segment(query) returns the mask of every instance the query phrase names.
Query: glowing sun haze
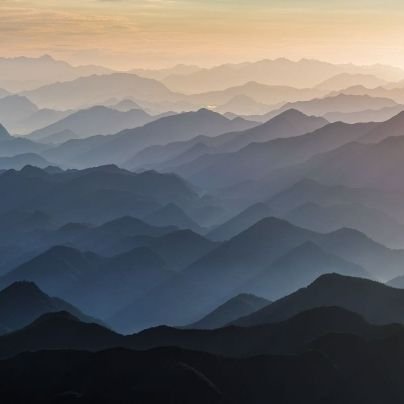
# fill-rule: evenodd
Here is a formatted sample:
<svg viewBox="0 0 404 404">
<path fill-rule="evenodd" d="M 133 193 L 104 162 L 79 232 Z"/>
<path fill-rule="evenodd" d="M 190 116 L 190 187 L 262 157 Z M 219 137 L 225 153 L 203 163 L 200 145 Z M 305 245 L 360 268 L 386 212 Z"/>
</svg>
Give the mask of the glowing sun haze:
<svg viewBox="0 0 404 404">
<path fill-rule="evenodd" d="M 206 65 L 269 58 L 285 57 L 293 59 L 314 58 L 336 62 L 351 62 L 365 64 L 380 63 L 404 66 L 404 3 L 398 0 L 358 0 L 354 1 L 316 0 L 158 0 L 0 0 L 0 38 L 1 56 L 38 56 L 46 53 L 58 58 L 67 60 L 75 64 L 98 64 L 124 69 L 135 67 L 161 67 L 179 63 Z"/>
</svg>

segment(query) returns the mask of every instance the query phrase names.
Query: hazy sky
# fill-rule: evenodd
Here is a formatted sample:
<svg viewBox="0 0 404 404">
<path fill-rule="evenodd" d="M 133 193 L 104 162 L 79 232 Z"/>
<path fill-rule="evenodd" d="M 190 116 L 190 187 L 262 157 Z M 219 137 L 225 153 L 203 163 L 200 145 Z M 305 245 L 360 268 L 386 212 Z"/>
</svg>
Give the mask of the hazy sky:
<svg viewBox="0 0 404 404">
<path fill-rule="evenodd" d="M 0 0 L 0 56 L 32 55 L 37 56 L 45 53 L 79 64 L 96 63 L 118 68 L 167 66 L 178 63 L 208 65 L 284 56 L 292 59 L 315 58 L 337 62 L 374 63 L 384 63 L 404 66 L 404 5 L 402 0 L 241 0 L 22 0 Z"/>
</svg>

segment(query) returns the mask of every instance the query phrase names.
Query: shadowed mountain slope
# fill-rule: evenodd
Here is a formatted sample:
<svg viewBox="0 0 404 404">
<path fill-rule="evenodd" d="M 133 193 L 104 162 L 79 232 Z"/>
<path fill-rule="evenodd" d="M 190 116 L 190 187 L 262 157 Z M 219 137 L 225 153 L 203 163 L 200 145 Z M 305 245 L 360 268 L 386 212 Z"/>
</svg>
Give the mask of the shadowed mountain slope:
<svg viewBox="0 0 404 404">
<path fill-rule="evenodd" d="M 189 328 L 196 329 L 214 329 L 223 327 L 228 324 L 237 319 L 257 311 L 271 302 L 269 300 L 250 294 L 239 294 L 222 305 L 198 321 L 190 325 Z"/>
<path fill-rule="evenodd" d="M 89 322 L 95 322 L 96 320 L 83 314 L 79 309 L 60 299 L 50 297 L 39 289 L 34 283 L 28 282 L 16 282 L 0 291 L 0 325 L 3 330 L 9 332 L 25 327 L 41 315 L 48 313 L 62 311 L 66 311 L 77 317 L 82 321 Z"/>
<path fill-rule="evenodd" d="M 233 323 L 243 326 L 249 326 L 282 321 L 298 313 L 315 307 L 328 306 L 339 306 L 362 315 L 367 321 L 378 324 L 386 324 L 404 321 L 403 309 L 404 305 L 404 291 L 400 289 L 395 289 L 374 281 L 335 274 L 327 274 L 320 277 L 307 287 L 299 290 L 252 314 L 238 320 Z"/>
</svg>

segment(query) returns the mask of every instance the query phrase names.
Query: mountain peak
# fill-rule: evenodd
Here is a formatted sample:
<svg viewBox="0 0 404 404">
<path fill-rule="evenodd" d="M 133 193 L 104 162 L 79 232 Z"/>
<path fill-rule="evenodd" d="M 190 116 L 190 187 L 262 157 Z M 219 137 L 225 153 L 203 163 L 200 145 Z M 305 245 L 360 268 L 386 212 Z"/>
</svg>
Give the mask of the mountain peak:
<svg viewBox="0 0 404 404">
<path fill-rule="evenodd" d="M 308 288 L 320 287 L 322 288 L 328 286 L 334 286 L 337 284 L 345 283 L 346 284 L 351 283 L 349 284 L 367 285 L 365 284 L 372 285 L 378 283 L 374 281 L 367 279 L 338 274 L 339 273 L 328 273 L 318 277 L 313 283 L 308 286 Z M 383 286 L 383 283 L 378 285 Z"/>
<path fill-rule="evenodd" d="M 33 282 L 25 281 L 18 281 L 13 283 L 9 286 L 4 289 L 0 292 L 2 298 L 6 297 L 6 296 L 15 298 L 17 296 L 22 296 L 26 297 L 34 295 L 44 295 L 37 285 Z"/>
<path fill-rule="evenodd" d="M 285 110 L 274 116 L 263 124 L 264 126 L 276 124 L 286 122 L 298 124 L 301 123 L 308 123 L 310 122 L 318 124 L 312 128 L 307 130 L 310 131 L 316 130 L 330 123 L 324 118 L 319 116 L 309 115 L 306 114 L 297 109 L 292 107 Z"/>
<path fill-rule="evenodd" d="M 269 232 L 274 232 L 285 231 L 297 228 L 298 227 L 293 225 L 285 220 L 270 216 L 259 221 L 249 228 L 242 233 L 241 234 L 257 232 L 261 233 L 271 231 Z"/>
<path fill-rule="evenodd" d="M 237 321 L 236 324 L 246 326 L 270 323 L 282 321 L 306 310 L 318 307 L 337 306 L 359 314 L 371 323 L 384 324 L 402 322 L 403 316 L 402 308 L 404 303 L 404 291 L 400 289 L 395 289 L 379 282 L 360 277 L 356 277 L 334 273 L 329 273 L 320 276 L 310 284 L 276 301 L 272 304 L 252 314 Z"/>
<path fill-rule="evenodd" d="M 238 318 L 252 313 L 272 303 L 268 300 L 257 296 L 253 294 L 242 293 L 235 296 L 221 305 L 198 321 L 189 326 L 189 328 L 200 329 L 213 329 L 223 327 L 227 325 Z"/>
<path fill-rule="evenodd" d="M 292 118 L 298 117 L 296 118 L 300 118 L 304 117 L 306 118 L 310 117 L 299 110 L 295 108 L 290 108 L 285 111 L 280 113 L 280 114 L 273 118 L 273 119 L 278 118 L 285 118 L 285 117 L 289 118 L 293 117 Z"/>
<path fill-rule="evenodd" d="M 221 117 L 225 119 L 228 119 L 222 116 L 222 115 L 207 108 L 202 108 L 198 110 L 191 112 L 191 114 L 196 115 L 198 115 L 204 117 Z"/>
<path fill-rule="evenodd" d="M 35 177 L 39 178 L 41 177 L 45 177 L 49 175 L 47 172 L 40 168 L 32 166 L 33 165 L 25 165 L 20 171 L 20 172 L 23 176 L 30 177 Z"/>
<path fill-rule="evenodd" d="M 365 234 L 358 230 L 346 227 L 341 228 L 331 232 L 327 233 L 328 238 L 331 239 L 342 239 L 348 242 L 353 243 L 361 243 L 366 240 L 367 241 L 372 243 L 377 244 L 375 241 L 370 238 Z"/>
<path fill-rule="evenodd" d="M 37 59 L 44 61 L 49 61 L 53 62 L 56 61 L 52 56 L 48 54 L 45 54 L 41 56 Z"/>
</svg>

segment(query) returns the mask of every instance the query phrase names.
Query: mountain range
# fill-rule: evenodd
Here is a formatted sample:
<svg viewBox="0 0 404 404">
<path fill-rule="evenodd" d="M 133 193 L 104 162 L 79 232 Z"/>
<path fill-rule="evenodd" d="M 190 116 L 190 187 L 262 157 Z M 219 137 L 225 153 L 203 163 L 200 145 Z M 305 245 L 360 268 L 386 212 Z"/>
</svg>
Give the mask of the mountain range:
<svg viewBox="0 0 404 404">
<path fill-rule="evenodd" d="M 332 269 L 346 275 L 375 277 L 389 279 L 393 273 L 401 273 L 402 250 L 389 250 L 353 230 L 346 230 L 325 234 L 317 233 L 293 226 L 279 219 L 268 218 L 262 220 L 214 249 L 194 262 L 175 277 L 131 303 L 109 319 L 110 323 L 118 329 L 126 332 L 159 324 L 180 325 L 190 324 L 236 294 L 247 292 L 253 293 L 271 300 L 290 292 L 294 287 L 290 282 L 289 273 L 301 280 L 296 283 L 300 285 L 313 281 L 317 276 Z M 353 254 L 361 248 L 361 256 Z M 306 244 L 312 241 L 318 245 Z M 208 288 L 209 296 L 205 295 Z M 138 308 L 145 307 L 144 311 Z"/>
<path fill-rule="evenodd" d="M 208 314 L 198 321 L 190 325 L 189 328 L 194 329 L 204 329 L 202 330 L 222 328 L 241 317 L 243 317 L 256 311 L 271 303 L 266 299 L 258 297 L 252 294 L 239 294 L 223 304 Z"/>
<path fill-rule="evenodd" d="M 151 69 L 128 66 L 125 72 L 97 66 L 76 66 L 47 57 L 0 58 L 0 394 L 2 402 L 119 402 L 160 403 L 395 404 L 403 402 L 404 340 L 404 190 L 402 183 L 404 140 L 404 69 L 385 65 L 337 64 L 308 59 L 293 61 L 284 58 L 206 67 L 189 64 Z M 158 13 L 159 5 L 144 1 L 137 30 L 145 42 L 154 41 L 140 21 Z M 219 12 L 211 29 L 224 28 Z M 22 18 L 37 19 L 33 6 Z M 123 56 L 117 47 L 117 59 L 109 62 L 116 65 Z M 95 18 L 92 27 L 106 22 Z M 53 52 L 64 52 L 67 42 Z M 202 49 L 195 41 L 195 55 Z M 26 40 L 37 41 L 36 34 Z"/>
<path fill-rule="evenodd" d="M 142 149 L 154 145 L 164 145 L 176 141 L 189 140 L 195 136 L 200 135 L 214 136 L 228 132 L 239 131 L 257 125 L 253 122 L 240 119 L 230 120 L 216 113 L 203 109 L 196 112 L 189 112 L 162 118 L 139 128 L 125 130 L 117 134 L 109 136 L 97 136 L 82 140 L 71 141 L 49 150 L 43 156 L 73 165 L 89 166 L 107 163 L 124 163 Z"/>
<path fill-rule="evenodd" d="M 235 324 L 242 326 L 250 326 L 282 321 L 302 311 L 321 306 L 338 306 L 360 314 L 366 318 L 369 322 L 377 324 L 399 323 L 403 321 L 402 307 L 404 291 L 400 289 L 396 289 L 374 281 L 335 274 L 327 274 L 320 277 L 307 287 L 299 290 L 259 310 L 236 321 Z"/>
<path fill-rule="evenodd" d="M 66 302 L 58 298 L 51 298 L 39 289 L 34 283 L 26 282 L 17 282 L 0 291 L 0 327 L 3 334 L 18 330 L 27 326 L 42 315 L 54 312 L 65 311 L 76 317 L 80 320 L 86 322 L 97 322 L 94 318 L 89 317 L 85 315 L 78 309 Z"/>
<path fill-rule="evenodd" d="M 96 66 L 81 66 L 75 67 L 65 62 L 55 59 L 47 54 L 37 58 L 24 57 L 6 58 L 0 58 L 0 86 L 12 91 L 19 91 L 31 89 L 42 85 L 60 81 L 72 80 L 81 76 L 89 76 L 93 74 L 104 74 L 111 71 L 107 68 Z"/>
<path fill-rule="evenodd" d="M 93 135 L 103 135 L 112 134 L 128 128 L 133 128 L 145 125 L 153 120 L 152 116 L 141 110 L 130 110 L 124 112 L 102 106 L 97 106 L 89 109 L 78 111 L 50 125 L 37 130 L 28 135 L 29 139 L 50 143 L 62 143 L 71 139 L 89 137 Z M 64 133 L 67 131 L 71 132 L 70 136 L 61 137 L 59 133 Z"/>
<path fill-rule="evenodd" d="M 397 81 L 402 79 L 403 73 L 400 69 L 382 65 L 366 66 L 357 66 L 350 64 L 342 65 L 336 65 L 320 61 L 305 59 L 294 61 L 283 58 L 238 64 L 229 64 L 201 70 L 189 74 L 169 76 L 162 80 L 167 86 L 175 91 L 192 93 L 206 91 L 206 89 L 215 90 L 221 90 L 229 87 L 248 83 L 252 78 L 261 83 L 271 85 L 287 85 L 299 88 L 305 88 L 315 86 L 341 73 L 359 74 L 370 74 L 389 81 Z"/>
<path fill-rule="evenodd" d="M 94 105 L 112 98 L 122 99 L 133 96 L 137 99 L 151 102 L 172 101 L 180 100 L 181 97 L 171 91 L 161 83 L 155 80 L 143 78 L 134 74 L 124 73 L 114 73 L 110 74 L 93 74 L 86 77 L 81 77 L 68 81 L 57 83 L 48 84 L 38 88 L 20 93 L 42 108 L 51 108 L 74 109 Z"/>
</svg>

